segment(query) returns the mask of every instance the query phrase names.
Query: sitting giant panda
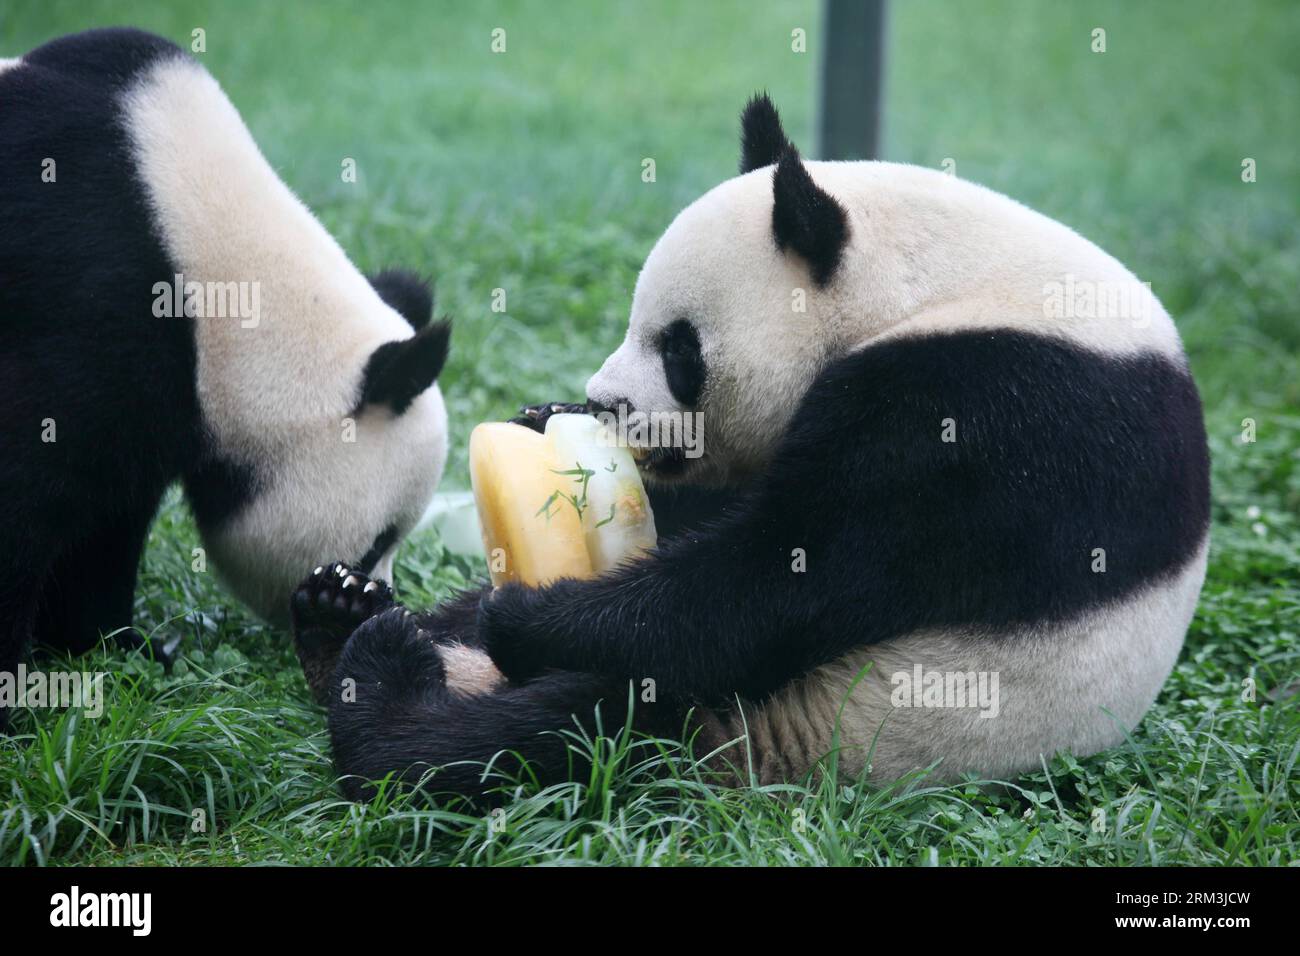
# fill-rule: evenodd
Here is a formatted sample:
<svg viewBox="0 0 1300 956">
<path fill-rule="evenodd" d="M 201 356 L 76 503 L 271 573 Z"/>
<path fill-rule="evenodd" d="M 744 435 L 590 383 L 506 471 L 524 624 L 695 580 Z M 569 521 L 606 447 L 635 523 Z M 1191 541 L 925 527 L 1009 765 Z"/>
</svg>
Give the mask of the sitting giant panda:
<svg viewBox="0 0 1300 956">
<path fill-rule="evenodd" d="M 884 782 L 921 767 L 941 781 L 969 772 L 999 779 L 1027 770 L 1060 749 L 1084 756 L 1119 743 L 1150 706 L 1178 656 L 1205 573 L 1209 508 L 1208 457 L 1200 403 L 1173 324 L 1156 299 L 1121 264 L 1064 226 L 988 190 L 927 169 L 879 162 L 802 162 L 766 96 L 744 110 L 742 172 L 683 210 L 648 256 L 636 287 L 627 337 L 586 385 L 593 406 L 704 415 L 702 457 L 659 448 L 644 459 L 647 478 L 662 484 L 726 489 L 732 497 L 711 519 L 663 536 L 651 555 L 597 579 L 470 592 L 427 614 L 394 607 L 388 589 L 343 564 L 318 569 L 295 595 L 296 636 L 305 656 L 337 661 L 327 692 L 334 756 L 351 797 L 392 771 L 409 782 L 435 767 L 428 789 L 482 797 L 484 760 L 508 770 L 523 756 L 543 782 L 575 773 L 559 729 L 619 729 L 632 697 L 636 728 L 658 735 L 693 737 L 697 754 L 746 737 L 729 762 L 765 782 L 800 776 L 831 750 L 838 722 L 839 770 Z M 1058 310 L 1051 297 L 1068 285 L 1130 296 L 1131 316 L 1079 304 Z M 953 699 L 954 677 L 966 678 L 967 701 Z"/>
<path fill-rule="evenodd" d="M 79 651 L 132 622 L 134 581 L 147 530 L 167 485 L 182 479 L 209 555 L 232 589 L 264 617 L 288 620 L 287 596 L 306 570 L 338 553 L 387 578 L 398 541 L 418 520 L 439 479 L 446 456 L 446 415 L 436 380 L 448 350 L 448 327 L 431 321 L 432 299 L 424 283 L 401 272 L 383 272 L 368 284 L 328 233 L 275 174 L 217 83 L 199 64 L 165 39 L 136 31 L 109 28 L 57 39 L 16 60 L 0 61 L 0 322 L 6 334 L 0 356 L 0 671 L 12 671 L 31 639 Z"/>
</svg>

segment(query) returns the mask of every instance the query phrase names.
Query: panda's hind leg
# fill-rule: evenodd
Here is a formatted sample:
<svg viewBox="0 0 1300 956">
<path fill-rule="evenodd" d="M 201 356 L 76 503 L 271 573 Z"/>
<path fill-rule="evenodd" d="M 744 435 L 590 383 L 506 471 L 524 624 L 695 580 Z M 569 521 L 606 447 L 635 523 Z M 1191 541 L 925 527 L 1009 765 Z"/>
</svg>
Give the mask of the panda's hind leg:
<svg viewBox="0 0 1300 956">
<path fill-rule="evenodd" d="M 39 593 L 40 570 L 24 566 L 17 558 L 17 554 L 30 554 L 32 551 L 15 548 L 6 555 L 0 555 L 0 675 L 10 675 L 16 679 L 18 665 L 27 651 L 31 640 Z M 0 701 L 0 734 L 6 733 L 10 717 L 10 708 L 5 701 Z M 0 545 L 10 544 L 10 540 L 3 540 Z"/>
<path fill-rule="evenodd" d="M 318 570 L 299 587 L 292 599 L 295 639 L 304 670 L 319 700 L 328 707 L 333 753 L 344 792 L 352 800 L 370 799 L 374 783 L 391 775 L 404 787 L 423 781 L 427 793 L 457 795 L 478 804 L 494 804 L 502 798 L 501 783 L 524 774 L 545 784 L 586 777 L 590 770 L 581 748 L 571 748 L 567 732 L 579 731 L 587 737 L 618 735 L 629 715 L 629 682 L 586 673 L 552 672 L 518 685 L 507 682 L 484 650 L 478 629 L 478 608 L 487 586 L 458 593 L 430 612 L 412 612 L 393 602 L 391 591 L 348 566 L 337 563 Z M 637 702 L 634 729 L 660 738 L 681 735 L 688 710 L 681 702 L 661 697 L 657 703 Z"/>
<path fill-rule="evenodd" d="M 566 731 L 614 737 L 627 723 L 629 682 L 581 673 L 550 673 L 522 684 L 506 683 L 483 650 L 430 629 L 447 620 L 446 609 L 431 615 L 410 614 L 396 607 L 368 620 L 348 641 L 335 672 L 330 693 L 330 730 L 335 761 L 345 794 L 351 799 L 366 800 L 374 793 L 372 782 L 392 776 L 404 787 L 422 783 L 427 794 L 460 796 L 480 805 L 493 805 L 503 799 L 503 785 L 514 779 L 535 779 L 543 785 L 586 777 L 590 767 L 581 747 L 572 749 Z M 462 610 L 469 601 L 461 595 Z"/>
<path fill-rule="evenodd" d="M 64 546 L 42 579 L 33 628 L 34 642 L 79 654 L 97 646 L 101 636 L 112 636 L 118 646 L 129 651 L 147 644 L 145 637 L 133 627 L 134 596 L 138 570 L 154 509 L 145 506 L 102 522 L 88 534 Z M 160 648 L 154 648 L 160 658 L 165 656 Z"/>
</svg>

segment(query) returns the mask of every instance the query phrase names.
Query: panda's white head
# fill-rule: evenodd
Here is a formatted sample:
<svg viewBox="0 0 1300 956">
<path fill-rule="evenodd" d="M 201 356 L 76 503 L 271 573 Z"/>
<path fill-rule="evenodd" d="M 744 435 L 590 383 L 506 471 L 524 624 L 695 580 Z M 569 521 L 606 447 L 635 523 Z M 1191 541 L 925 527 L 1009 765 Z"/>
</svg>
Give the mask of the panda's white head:
<svg viewBox="0 0 1300 956">
<path fill-rule="evenodd" d="M 783 131 L 776 109 L 764 94 L 751 99 L 743 113 L 741 175 L 722 183 L 681 212 L 653 248 L 637 280 L 626 339 L 587 383 L 587 398 L 596 406 L 626 406 L 645 416 L 697 413 L 702 427 L 698 457 L 688 457 L 679 449 L 656 448 L 642 463 L 649 479 L 716 486 L 740 484 L 764 466 L 801 397 L 827 362 L 845 347 L 837 330 L 844 260 L 852 237 L 847 209 L 818 185 Z"/>
<path fill-rule="evenodd" d="M 380 329 L 348 350 L 338 369 L 339 398 L 305 415 L 298 409 L 291 427 L 268 430 L 267 443 L 253 450 L 223 448 L 221 461 L 187 480 L 187 490 L 206 545 L 220 577 L 237 596 L 268 621 L 285 622 L 293 588 L 317 566 L 339 559 L 375 577 L 390 581 L 397 546 L 422 517 L 441 477 L 447 456 L 447 420 L 443 398 L 435 382 L 448 354 L 450 325 L 432 321 L 432 296 L 427 286 L 409 274 L 391 270 L 369 280 L 380 300 L 373 303 L 398 324 L 371 319 Z M 414 336 L 391 338 L 405 326 L 391 313 L 396 312 L 416 330 Z"/>
</svg>

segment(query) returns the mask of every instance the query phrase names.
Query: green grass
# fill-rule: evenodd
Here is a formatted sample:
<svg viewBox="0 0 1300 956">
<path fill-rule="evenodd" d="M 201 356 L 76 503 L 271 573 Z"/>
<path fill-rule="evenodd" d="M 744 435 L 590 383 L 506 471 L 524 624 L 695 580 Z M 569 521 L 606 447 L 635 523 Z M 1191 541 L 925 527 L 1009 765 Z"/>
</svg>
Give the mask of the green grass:
<svg viewBox="0 0 1300 956">
<path fill-rule="evenodd" d="M 960 175 L 991 185 L 1074 226 L 1136 269 L 1177 316 L 1204 397 L 1214 459 L 1214 531 L 1208 582 L 1183 655 L 1157 704 L 1126 746 L 1084 760 L 1061 756 L 1004 789 L 930 786 L 922 776 L 885 788 L 822 783 L 729 791 L 711 787 L 672 753 L 623 741 L 605 749 L 593 781 L 520 796 L 496 820 L 390 802 L 350 806 L 334 790 L 322 713 L 310 703 L 287 637 L 234 607 L 211 576 L 189 570 L 196 535 L 180 496 L 169 497 L 151 534 L 137 594 L 138 626 L 184 637 L 184 658 L 171 675 L 142 658 L 105 650 L 66 665 L 109 672 L 106 715 L 94 721 L 60 711 L 23 712 L 0 747 L 0 863 L 815 863 L 1290 864 L 1300 857 L 1300 698 L 1285 695 L 1300 677 L 1300 366 L 1297 108 L 1300 80 L 1292 48 L 1300 11 L 1283 3 L 1162 3 L 1089 5 L 896 3 L 892 9 L 886 140 L 887 157 L 936 166 L 951 156 Z M 816 5 L 715 3 L 561 4 L 96 3 L 8 0 L 0 9 L 0 56 L 92 24 L 134 23 L 184 41 L 195 26 L 206 29 L 207 59 L 273 163 L 364 268 L 403 263 L 437 276 L 441 308 L 456 318 L 453 357 L 442 382 L 455 426 L 447 487 L 465 486 L 465 438 L 472 423 L 509 414 L 519 402 L 580 394 L 586 376 L 621 337 L 638 264 L 677 209 L 734 170 L 736 112 L 751 90 L 770 89 L 797 141 L 811 148 L 816 59 L 789 52 L 790 29 L 806 28 L 812 52 L 821 42 Z M 409 603 L 429 603 L 477 572 L 426 534 L 403 547 L 397 583 Z M 667 760 L 673 775 L 657 783 L 643 774 L 645 760 Z M 489 53 L 489 30 L 507 28 L 507 54 Z M 1108 53 L 1088 51 L 1092 27 L 1107 28 Z M 358 160 L 360 182 L 340 182 L 342 158 Z M 1258 183 L 1241 183 L 1240 161 L 1257 159 Z M 640 182 L 642 158 L 656 158 L 657 183 Z M 1244 418 L 1257 421 L 1258 442 L 1238 441 Z M 508 312 L 490 311 L 494 288 L 507 290 Z"/>
</svg>

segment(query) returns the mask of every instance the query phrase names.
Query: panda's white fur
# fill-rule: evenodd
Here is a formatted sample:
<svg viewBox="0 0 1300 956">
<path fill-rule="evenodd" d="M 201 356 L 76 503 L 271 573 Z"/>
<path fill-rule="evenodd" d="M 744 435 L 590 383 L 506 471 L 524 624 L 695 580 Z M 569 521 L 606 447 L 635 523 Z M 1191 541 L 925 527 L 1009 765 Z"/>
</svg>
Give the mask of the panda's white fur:
<svg viewBox="0 0 1300 956">
<path fill-rule="evenodd" d="M 1064 337 L 1096 352 L 1120 355 L 1146 348 L 1184 362 L 1177 329 L 1155 296 L 1122 264 L 1074 231 L 994 191 L 930 169 L 884 162 L 804 162 L 815 183 L 836 198 L 848 214 L 851 239 L 833 284 L 819 289 L 799 258 L 780 252 L 771 238 L 772 168 L 760 168 L 723 183 L 682 211 L 654 247 L 638 277 L 626 339 L 587 383 L 587 396 L 602 405 L 625 401 L 644 413 L 688 411 L 670 393 L 657 343 L 662 328 L 684 314 L 694 318 L 712 384 L 704 413 L 704 457 L 686 472 L 689 481 L 732 485 L 760 472 L 804 393 L 830 360 L 885 340 L 964 328 L 1018 329 Z M 1149 707 L 1176 661 L 1205 575 L 1206 545 L 1175 578 L 1060 627 L 974 638 L 959 631 L 913 633 L 861 649 L 796 681 L 765 703 L 721 716 L 725 736 L 744 737 L 764 780 L 800 774 L 830 750 L 832 729 L 843 704 L 841 768 L 856 773 L 874 743 L 873 775 L 890 780 L 945 753 L 937 777 L 969 771 L 1000 775 L 1024 770 L 1061 748 L 1087 754 L 1119 743 Z M 909 709 L 893 707 L 891 677 L 918 664 L 931 671 L 999 673 L 1001 719 L 983 719 L 975 709 Z M 1044 303 L 1054 282 L 1122 287 L 1136 305 L 1130 316 L 1048 318 Z M 867 675 L 845 701 L 854 678 L 866 667 Z M 799 295 L 807 312 L 793 311 Z"/>
<path fill-rule="evenodd" d="M 378 530 L 393 522 L 405 533 L 418 521 L 443 469 L 447 455 L 446 412 L 437 384 L 420 394 L 403 414 L 371 404 L 354 413 L 359 378 L 369 356 L 383 343 L 410 336 L 409 324 L 383 301 L 335 241 L 269 166 L 217 81 L 193 60 L 177 58 L 160 62 L 127 95 L 125 107 L 137 157 L 166 247 L 187 281 L 257 281 L 261 290 L 258 322 L 196 319 L 197 385 L 207 425 L 225 454 L 241 463 L 274 469 L 274 478 L 240 515 L 209 537 L 215 560 L 236 591 L 264 612 L 282 619 L 287 595 L 301 575 L 304 555 L 364 554 Z M 376 575 L 390 580 L 396 539 L 376 566 Z"/>
<path fill-rule="evenodd" d="M 834 750 L 832 733 L 839 728 L 838 759 L 841 772 L 855 777 L 869 766 L 871 780 L 889 782 L 915 770 L 929 770 L 928 781 L 950 780 L 966 772 L 1003 780 L 1035 767 L 1059 751 L 1087 755 L 1119 745 L 1139 723 L 1173 669 L 1205 576 L 1206 547 L 1174 580 L 1060 627 L 1003 635 L 1002 641 L 954 631 L 913 633 L 860 650 L 816 670 L 761 705 L 744 705 L 721 715 L 718 741 L 737 741 L 719 760 L 745 781 L 751 768 L 760 783 L 796 778 Z M 894 675 L 913 674 L 916 666 L 934 674 L 998 674 L 997 712 L 985 717 L 978 707 L 932 708 L 896 706 Z"/>
</svg>

